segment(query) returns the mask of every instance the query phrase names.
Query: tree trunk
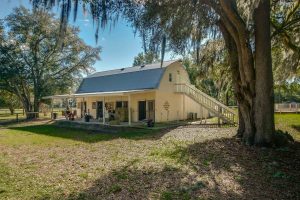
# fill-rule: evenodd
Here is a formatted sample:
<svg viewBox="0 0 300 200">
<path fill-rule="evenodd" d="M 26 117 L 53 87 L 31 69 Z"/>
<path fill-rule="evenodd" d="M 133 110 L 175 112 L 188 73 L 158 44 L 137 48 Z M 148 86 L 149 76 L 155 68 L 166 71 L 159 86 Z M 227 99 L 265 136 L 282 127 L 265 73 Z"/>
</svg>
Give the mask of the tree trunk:
<svg viewBox="0 0 300 200">
<path fill-rule="evenodd" d="M 34 107 L 33 105 L 34 109 L 35 110 L 33 111 L 38 113 L 34 115 L 38 118 L 39 116 L 39 108 L 40 100 L 35 96 L 38 94 L 35 94 L 34 101 Z"/>
<path fill-rule="evenodd" d="M 239 107 L 244 124 L 245 128 L 244 127 L 244 132 L 242 136 L 242 139 L 244 143 L 248 145 L 252 145 L 254 144 L 254 140 L 256 128 L 255 127 L 254 112 L 253 108 L 246 100 L 243 101 L 239 103 Z"/>
<path fill-rule="evenodd" d="M 23 106 L 23 108 L 25 111 L 26 115 L 26 119 L 33 119 L 34 117 L 34 115 L 29 113 L 32 112 L 33 112 L 32 107 L 30 101 L 27 97 L 23 97 L 19 96 L 19 98 Z"/>
<path fill-rule="evenodd" d="M 267 146 L 273 144 L 274 128 L 274 106 L 273 81 L 271 57 L 270 21 L 270 0 L 260 0 L 258 7 L 255 10 L 254 20 L 255 28 L 255 50 L 256 54 L 254 63 L 252 46 L 250 44 L 250 37 L 249 32 L 245 23 L 237 10 L 236 0 L 219 0 L 219 4 L 210 3 L 213 1 L 204 1 L 204 3 L 213 8 L 220 17 L 220 28 L 225 40 L 229 52 L 231 65 L 234 90 L 238 103 L 239 107 L 240 125 L 238 134 L 247 145 Z"/>
<path fill-rule="evenodd" d="M 229 93 L 230 92 L 226 91 L 225 96 L 226 101 L 226 105 L 229 106 Z"/>
<path fill-rule="evenodd" d="M 243 136 L 244 131 L 245 133 L 245 125 L 243 117 L 241 113 L 240 108 L 238 108 L 239 125 L 237 132 L 237 137 L 242 138 Z"/>
<path fill-rule="evenodd" d="M 14 113 L 15 109 L 14 109 L 13 105 L 9 105 L 8 108 L 9 106 L 10 114 L 13 115 L 14 115 Z"/>
<path fill-rule="evenodd" d="M 270 0 L 261 0 L 258 5 L 254 12 L 255 28 L 255 48 L 256 80 L 256 84 L 255 113 L 255 124 L 256 128 L 255 141 L 255 145 L 262 146 L 270 146 L 273 142 L 273 135 L 275 131 L 274 122 L 274 102 L 273 79 L 271 53 L 270 21 Z"/>
<path fill-rule="evenodd" d="M 230 59 L 229 58 L 231 68 L 233 83 L 234 92 L 239 106 L 239 127 L 238 131 L 237 136 L 242 138 L 245 143 L 251 145 L 253 144 L 255 129 L 253 110 L 250 103 L 247 100 L 247 96 L 249 96 L 249 92 L 242 83 L 240 70 L 242 70 L 239 65 L 240 65 L 240 60 L 238 53 L 238 49 L 236 43 L 234 39 L 230 34 L 222 20 L 220 21 L 219 26 L 222 33 L 229 53 Z"/>
</svg>

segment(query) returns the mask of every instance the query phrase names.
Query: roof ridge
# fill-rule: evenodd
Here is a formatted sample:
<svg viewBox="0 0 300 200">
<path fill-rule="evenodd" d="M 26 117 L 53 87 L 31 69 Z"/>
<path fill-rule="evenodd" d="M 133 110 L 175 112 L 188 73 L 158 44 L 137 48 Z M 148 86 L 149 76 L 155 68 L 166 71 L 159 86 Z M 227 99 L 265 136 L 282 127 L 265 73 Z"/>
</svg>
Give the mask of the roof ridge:
<svg viewBox="0 0 300 200">
<path fill-rule="evenodd" d="M 112 72 L 120 70 L 124 71 L 124 69 L 139 68 L 141 68 L 143 66 L 148 66 L 160 64 L 162 62 L 157 62 L 153 63 L 141 65 L 128 67 L 123 67 L 109 70 L 94 72 L 96 73 L 91 74 L 84 78 L 88 78 L 97 77 L 97 75 L 100 75 L 105 73 Z M 179 61 L 178 59 L 176 60 L 172 60 L 164 61 L 163 64 L 166 63 L 170 62 L 174 62 Z M 135 72 L 137 71 L 130 71 L 126 72 L 122 72 L 124 73 L 128 73 Z M 143 70 L 151 70 L 144 67 L 143 67 Z M 109 75 L 114 75 L 112 74 L 106 74 Z"/>
<path fill-rule="evenodd" d="M 110 76 L 122 74 L 132 73 L 145 71 L 156 70 L 161 68 L 152 68 L 154 69 L 149 69 L 138 71 L 133 71 L 118 73 L 108 74 L 102 76 Z M 96 76 L 98 75 L 94 76 L 86 77 L 84 78 L 89 78 L 102 77 L 100 75 Z M 123 68 L 119 69 L 115 69 L 117 70 L 121 70 Z"/>
</svg>

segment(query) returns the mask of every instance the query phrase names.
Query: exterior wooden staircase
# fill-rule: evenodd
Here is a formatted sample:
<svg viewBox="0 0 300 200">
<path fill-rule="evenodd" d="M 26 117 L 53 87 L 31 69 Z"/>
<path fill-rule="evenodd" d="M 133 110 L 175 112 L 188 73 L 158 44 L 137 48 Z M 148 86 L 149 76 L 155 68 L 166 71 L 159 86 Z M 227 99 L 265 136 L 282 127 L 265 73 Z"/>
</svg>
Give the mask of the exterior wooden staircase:
<svg viewBox="0 0 300 200">
<path fill-rule="evenodd" d="M 213 98 L 199 90 L 193 85 L 188 84 L 184 83 L 179 83 L 175 84 L 175 92 L 178 93 L 183 93 L 187 95 L 201 105 L 206 108 L 206 109 L 224 122 L 228 124 L 235 124 L 236 115 L 234 111 L 225 105 Z"/>
</svg>

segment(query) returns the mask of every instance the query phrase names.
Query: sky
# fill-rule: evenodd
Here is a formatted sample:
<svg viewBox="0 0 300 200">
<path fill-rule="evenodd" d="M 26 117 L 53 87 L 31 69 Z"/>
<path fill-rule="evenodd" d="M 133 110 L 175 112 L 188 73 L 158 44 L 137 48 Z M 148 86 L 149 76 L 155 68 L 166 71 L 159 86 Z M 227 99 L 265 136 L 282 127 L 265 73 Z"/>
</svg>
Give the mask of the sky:
<svg viewBox="0 0 300 200">
<path fill-rule="evenodd" d="M 79 36 L 89 45 L 95 47 L 100 45 L 102 49 L 100 56 L 101 60 L 95 63 L 94 67 L 97 71 L 101 71 L 132 66 L 133 60 L 135 56 L 139 53 L 143 51 L 141 38 L 139 38 L 137 34 L 135 37 L 132 27 L 123 20 L 121 18 L 114 27 L 105 29 L 100 31 L 98 44 L 96 44 L 95 37 L 95 29 L 92 22 L 90 16 L 84 16 L 81 8 L 80 10 L 79 8 L 76 22 L 73 22 L 73 16 L 70 17 L 70 23 L 74 25 L 79 27 L 81 31 Z M 29 0 L 0 0 L 0 19 L 10 14 L 14 8 L 22 5 L 28 8 L 32 7 Z M 60 11 L 58 7 L 53 8 L 53 12 L 59 16 Z M 167 53 L 165 60 L 169 60 L 171 56 Z"/>
</svg>

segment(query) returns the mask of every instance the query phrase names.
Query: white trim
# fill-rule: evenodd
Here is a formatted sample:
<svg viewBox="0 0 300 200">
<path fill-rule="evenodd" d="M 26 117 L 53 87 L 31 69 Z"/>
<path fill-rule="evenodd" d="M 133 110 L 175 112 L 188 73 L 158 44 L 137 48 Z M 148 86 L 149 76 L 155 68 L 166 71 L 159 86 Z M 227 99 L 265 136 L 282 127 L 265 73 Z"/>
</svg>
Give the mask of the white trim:
<svg viewBox="0 0 300 200">
<path fill-rule="evenodd" d="M 88 93 L 70 94 L 56 95 L 43 97 L 43 99 L 53 99 L 70 98 L 84 97 L 91 96 L 125 96 L 126 94 L 141 93 L 155 91 L 155 89 L 147 89 L 143 90 L 139 90 L 121 91 L 103 92 Z"/>
<path fill-rule="evenodd" d="M 64 94 L 62 95 L 56 95 L 43 97 L 42 99 L 56 99 L 69 98 L 73 98 L 74 96 L 74 94 Z"/>
</svg>

